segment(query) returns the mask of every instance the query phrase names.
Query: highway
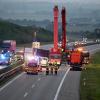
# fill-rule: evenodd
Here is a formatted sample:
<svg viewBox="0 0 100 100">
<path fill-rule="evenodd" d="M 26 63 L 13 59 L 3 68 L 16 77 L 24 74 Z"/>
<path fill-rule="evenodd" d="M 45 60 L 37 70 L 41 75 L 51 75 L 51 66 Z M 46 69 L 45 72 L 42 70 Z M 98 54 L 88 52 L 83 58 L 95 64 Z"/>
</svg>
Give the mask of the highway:
<svg viewBox="0 0 100 100">
<path fill-rule="evenodd" d="M 65 65 L 62 65 L 60 68 L 57 76 L 55 75 L 50 75 L 46 76 L 44 71 L 38 74 L 40 75 L 28 75 L 25 73 L 24 72 L 14 78 L 2 87 L 0 89 L 0 100 L 79 100 L 79 87 L 80 77 L 81 71 L 70 71 L 70 67 Z M 100 45 L 96 44 L 98 45 L 90 46 L 89 46 L 85 48 L 91 52 L 91 54 L 92 54 L 98 50 L 100 50 Z M 45 45 L 47 46 L 43 46 L 42 48 L 47 49 L 53 45 Z"/>
</svg>

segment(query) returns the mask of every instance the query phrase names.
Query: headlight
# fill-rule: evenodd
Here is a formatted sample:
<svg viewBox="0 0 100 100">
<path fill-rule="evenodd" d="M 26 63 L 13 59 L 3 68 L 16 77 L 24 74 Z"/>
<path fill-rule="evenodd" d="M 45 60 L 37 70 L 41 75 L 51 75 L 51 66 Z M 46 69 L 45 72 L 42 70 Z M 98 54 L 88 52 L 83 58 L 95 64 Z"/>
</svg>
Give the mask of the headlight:
<svg viewBox="0 0 100 100">
<path fill-rule="evenodd" d="M 28 54 L 27 59 L 27 60 L 31 61 L 32 60 L 36 60 L 36 61 L 40 58 L 37 56 L 29 56 Z"/>
<path fill-rule="evenodd" d="M 77 50 L 81 52 L 82 50 L 83 52 L 83 48 L 77 48 Z"/>
<path fill-rule="evenodd" d="M 60 62 L 57 62 L 57 64 L 60 64 Z"/>
<path fill-rule="evenodd" d="M 29 61 L 34 59 L 34 57 L 32 56 L 27 56 L 27 60 L 29 60 Z"/>
<path fill-rule="evenodd" d="M 38 56 L 34 56 L 34 60 L 38 60 L 40 58 Z"/>
</svg>

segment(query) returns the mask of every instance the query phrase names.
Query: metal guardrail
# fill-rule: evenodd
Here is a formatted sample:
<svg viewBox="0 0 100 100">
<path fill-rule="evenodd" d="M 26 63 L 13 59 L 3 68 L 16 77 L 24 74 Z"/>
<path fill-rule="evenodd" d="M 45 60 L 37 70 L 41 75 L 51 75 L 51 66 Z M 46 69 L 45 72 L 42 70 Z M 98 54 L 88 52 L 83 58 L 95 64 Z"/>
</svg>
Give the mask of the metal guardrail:
<svg viewBox="0 0 100 100">
<path fill-rule="evenodd" d="M 13 67 L 15 68 L 16 67 L 22 64 L 23 64 L 23 61 L 18 61 L 10 65 L 7 65 L 9 66 L 5 68 L 0 70 L 0 75 L 13 69 Z M 15 66 L 15 67 L 14 67 L 14 66 Z"/>
<path fill-rule="evenodd" d="M 11 76 L 18 72 L 22 71 L 22 68 L 23 64 L 19 66 L 14 68 L 11 70 L 0 75 L 0 83 L 7 79 Z"/>
<path fill-rule="evenodd" d="M 93 43 L 82 44 L 74 45 L 75 48 L 80 47 L 88 46 L 96 44 L 100 44 L 100 43 L 95 42 Z"/>
<path fill-rule="evenodd" d="M 23 65 L 24 64 L 20 65 L 19 66 L 12 69 L 0 75 L 0 83 L 4 81 L 5 80 L 6 80 L 11 76 L 17 73 L 18 72 L 22 71 L 22 67 Z M 100 44 L 98 43 L 89 43 L 87 44 L 79 45 L 75 46 L 76 48 L 79 47 L 92 45 L 96 44 Z"/>
</svg>

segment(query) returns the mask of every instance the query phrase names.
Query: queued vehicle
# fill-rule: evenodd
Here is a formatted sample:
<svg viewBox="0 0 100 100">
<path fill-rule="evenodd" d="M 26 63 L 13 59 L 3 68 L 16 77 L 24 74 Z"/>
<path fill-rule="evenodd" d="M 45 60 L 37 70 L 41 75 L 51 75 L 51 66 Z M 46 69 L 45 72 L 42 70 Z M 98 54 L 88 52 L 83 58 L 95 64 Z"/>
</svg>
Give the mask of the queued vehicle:
<svg viewBox="0 0 100 100">
<path fill-rule="evenodd" d="M 3 40 L 1 44 L 2 53 L 4 50 L 9 51 L 13 53 L 15 53 L 16 49 L 16 41 L 14 40 Z"/>
<path fill-rule="evenodd" d="M 12 58 L 13 54 L 9 51 L 5 52 L 2 52 L 0 55 L 0 65 L 10 65 L 12 61 Z"/>
<path fill-rule="evenodd" d="M 20 60 L 24 61 L 24 50 L 20 50 L 16 52 L 15 57 L 18 61 Z"/>
</svg>

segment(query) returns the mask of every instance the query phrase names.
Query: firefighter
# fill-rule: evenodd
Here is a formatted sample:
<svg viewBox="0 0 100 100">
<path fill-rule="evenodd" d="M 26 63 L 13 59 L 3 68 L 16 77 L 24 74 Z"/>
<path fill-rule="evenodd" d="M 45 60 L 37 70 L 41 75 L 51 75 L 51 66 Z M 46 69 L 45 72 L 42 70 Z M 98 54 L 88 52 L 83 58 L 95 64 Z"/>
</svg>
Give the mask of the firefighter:
<svg viewBox="0 0 100 100">
<path fill-rule="evenodd" d="M 51 70 L 51 74 L 53 74 L 53 66 L 51 66 L 50 69 Z"/>
<path fill-rule="evenodd" d="M 56 60 L 54 64 L 54 70 L 56 76 L 57 74 L 58 68 Z"/>
<path fill-rule="evenodd" d="M 50 74 L 49 73 L 49 67 L 46 67 L 46 75 Z"/>
</svg>

